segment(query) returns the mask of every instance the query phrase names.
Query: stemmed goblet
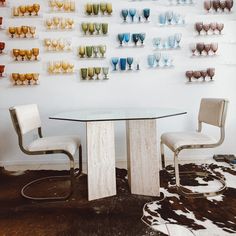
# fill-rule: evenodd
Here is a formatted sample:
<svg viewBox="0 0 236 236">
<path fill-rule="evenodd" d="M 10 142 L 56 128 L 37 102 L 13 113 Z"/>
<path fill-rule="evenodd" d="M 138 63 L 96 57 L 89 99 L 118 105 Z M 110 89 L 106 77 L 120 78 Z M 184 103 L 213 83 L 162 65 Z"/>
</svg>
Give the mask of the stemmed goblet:
<svg viewBox="0 0 236 236">
<path fill-rule="evenodd" d="M 145 33 L 140 33 L 139 36 L 140 42 L 141 40 L 141 45 L 143 46 L 146 35 Z"/>
<path fill-rule="evenodd" d="M 16 61 L 18 61 L 19 51 L 21 50 L 17 49 L 13 49 L 13 54 L 14 56 Z"/>
<path fill-rule="evenodd" d="M 224 26 L 224 24 L 222 23 L 218 23 L 217 22 L 216 27 L 219 32 L 220 35 L 222 30 L 223 30 Z"/>
<path fill-rule="evenodd" d="M 208 68 L 207 70 L 207 74 L 210 78 L 212 80 L 215 74 L 215 68 Z"/>
<path fill-rule="evenodd" d="M 129 13 L 127 9 L 122 9 L 121 14 L 124 20 L 124 22 L 128 22 L 126 21 L 127 19 L 127 17 Z"/>
<path fill-rule="evenodd" d="M 195 24 L 195 28 L 197 31 L 200 36 L 200 34 L 203 28 L 203 22 L 198 22 L 196 23 Z"/>
<path fill-rule="evenodd" d="M 124 40 L 127 45 L 130 40 L 130 33 L 124 33 Z"/>
<path fill-rule="evenodd" d="M 130 9 L 129 10 L 129 14 L 131 18 L 132 22 L 134 22 L 134 17 L 136 14 L 136 9 L 132 8 Z"/>
<path fill-rule="evenodd" d="M 80 58 L 84 58 L 85 54 L 85 50 L 86 50 L 84 46 L 80 46 L 78 50 L 78 54 L 80 55 Z"/>
<path fill-rule="evenodd" d="M 124 36 L 124 34 L 118 34 L 118 39 L 120 43 L 120 46 L 123 46 Z"/>
<path fill-rule="evenodd" d="M 9 27 L 9 29 L 8 30 L 11 35 L 11 39 L 12 37 L 13 39 L 16 32 L 16 28 L 14 27 Z"/>
<path fill-rule="evenodd" d="M 32 48 L 32 53 L 35 58 L 35 60 L 38 60 L 39 50 L 39 48 Z"/>
<path fill-rule="evenodd" d="M 104 58 L 106 51 L 106 45 L 100 45 L 99 48 L 99 52 L 101 53 L 101 57 Z"/>
<path fill-rule="evenodd" d="M 207 71 L 205 70 L 202 70 L 200 71 L 201 75 L 202 79 L 203 77 L 203 80 L 204 82 L 207 75 Z"/>
<path fill-rule="evenodd" d="M 206 33 L 207 35 L 210 28 L 210 24 L 203 24 L 203 29 Z"/>
<path fill-rule="evenodd" d="M 204 51 L 205 51 L 208 56 L 211 49 L 211 44 L 205 44 L 204 47 Z"/>
<path fill-rule="evenodd" d="M 197 79 L 201 78 L 201 72 L 199 71 L 193 71 L 193 76 L 196 80 Z"/>
<path fill-rule="evenodd" d="M 230 12 L 233 6 L 233 2 L 234 4 L 233 0 L 227 0 L 225 1 L 226 3 L 226 7 L 228 10 Z"/>
<path fill-rule="evenodd" d="M 135 45 L 136 46 L 137 46 L 137 42 L 138 42 L 140 38 L 140 34 L 134 33 L 136 34 L 132 34 L 132 39 Z"/>
<path fill-rule="evenodd" d="M 107 75 L 108 75 L 109 69 L 108 67 L 104 67 L 103 66 L 102 71 L 104 75 L 104 78 L 102 79 L 106 80 L 109 79 Z"/>
<path fill-rule="evenodd" d="M 106 13 L 107 11 L 108 15 L 111 15 L 113 11 L 112 6 L 112 4 L 110 3 L 106 3 Z"/>
<path fill-rule="evenodd" d="M 81 78 L 84 80 L 86 80 L 88 75 L 88 69 L 86 68 L 81 68 Z"/>
<path fill-rule="evenodd" d="M 180 46 L 180 42 L 182 37 L 182 34 L 181 33 L 177 33 L 173 36 L 175 36 L 175 39 L 177 44 L 177 48 L 181 47 Z"/>
<path fill-rule="evenodd" d="M 100 10 L 102 13 L 102 15 L 104 15 L 107 9 L 106 3 L 102 2 L 100 4 Z"/>
<path fill-rule="evenodd" d="M 207 12 L 209 12 L 212 6 L 212 2 L 208 0 L 204 1 L 204 7 Z"/>
<path fill-rule="evenodd" d="M 212 50 L 215 55 L 216 53 L 216 52 L 218 49 L 218 43 L 212 43 L 210 44 L 211 50 Z"/>
<path fill-rule="evenodd" d="M 5 42 L 0 42 L 0 54 L 2 54 L 5 47 Z"/>
<path fill-rule="evenodd" d="M 99 75 L 101 72 L 101 67 L 96 67 L 95 66 L 94 71 L 96 75 L 96 79 L 99 80 Z"/>
<path fill-rule="evenodd" d="M 189 81 L 189 82 L 193 81 L 191 79 L 193 76 L 193 71 L 186 71 L 186 73 L 185 74 Z"/>
<path fill-rule="evenodd" d="M 147 23 L 148 21 L 148 19 L 150 15 L 150 9 L 149 8 L 145 8 L 144 10 L 143 8 L 143 15 L 146 20 Z"/>
<path fill-rule="evenodd" d="M 99 35 L 101 27 L 101 24 L 99 23 L 95 23 L 95 28 L 97 32 L 97 35 Z"/>
<path fill-rule="evenodd" d="M 132 70 L 132 67 L 131 67 L 133 63 L 133 57 L 127 57 L 127 63 L 129 66 L 128 70 Z"/>
<path fill-rule="evenodd" d="M 196 46 L 196 48 L 200 55 L 202 55 L 202 51 L 203 52 L 205 47 L 204 43 L 197 43 Z"/>
<path fill-rule="evenodd" d="M 24 34 L 24 38 L 28 37 L 27 36 L 28 30 L 29 32 L 29 27 L 27 26 L 22 26 L 22 33 Z"/>
<path fill-rule="evenodd" d="M 119 58 L 118 57 L 114 57 L 111 59 L 113 66 L 114 64 L 114 69 L 112 70 L 117 71 L 117 65 L 119 61 Z"/>
<path fill-rule="evenodd" d="M 86 34 L 88 30 L 88 24 L 83 22 L 81 25 L 83 31 L 85 35 L 86 35 Z"/>
<path fill-rule="evenodd" d="M 154 54 L 157 65 L 158 68 L 160 64 L 159 64 L 161 57 L 161 53 L 156 53 Z"/>
</svg>

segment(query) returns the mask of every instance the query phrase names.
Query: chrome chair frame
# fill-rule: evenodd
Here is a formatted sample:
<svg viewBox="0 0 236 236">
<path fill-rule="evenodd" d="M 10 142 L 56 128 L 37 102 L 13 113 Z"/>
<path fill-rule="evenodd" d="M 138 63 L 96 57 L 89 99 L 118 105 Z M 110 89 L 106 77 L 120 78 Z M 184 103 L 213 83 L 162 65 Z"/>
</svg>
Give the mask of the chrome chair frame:
<svg viewBox="0 0 236 236">
<path fill-rule="evenodd" d="M 82 147 L 80 144 L 79 149 L 79 169 L 76 173 L 74 166 L 75 166 L 74 158 L 73 155 L 69 152 L 65 150 L 61 149 L 62 150 L 50 150 L 34 151 L 30 151 L 26 150 L 23 144 L 23 136 L 21 133 L 20 127 L 18 121 L 15 109 L 13 107 L 9 109 L 9 110 L 13 125 L 18 137 L 18 141 L 20 148 L 22 152 L 28 155 L 34 155 L 55 154 L 64 154 L 69 158 L 70 164 L 70 175 L 50 176 L 37 179 L 26 184 L 21 190 L 21 195 L 26 198 L 28 199 L 35 200 L 65 200 L 69 198 L 73 192 L 75 185 L 75 178 L 81 175 L 82 171 Z M 65 196 L 51 197 L 36 197 L 30 196 L 25 193 L 25 190 L 34 184 L 45 180 L 48 180 L 60 178 L 67 178 L 65 177 L 69 177 L 70 181 L 70 187 L 68 192 Z M 37 131 L 38 131 L 38 136 L 39 138 L 43 138 L 42 132 L 42 128 L 40 126 Z"/>
<path fill-rule="evenodd" d="M 180 172 L 179 169 L 178 157 L 180 152 L 185 149 L 193 149 L 212 148 L 216 147 L 222 144 L 225 138 L 225 123 L 227 112 L 228 105 L 228 101 L 224 99 L 224 107 L 223 107 L 221 123 L 220 127 L 220 138 L 217 142 L 213 144 L 195 145 L 185 145 L 180 147 L 173 151 L 174 153 L 174 170 L 176 183 L 176 187 L 179 194 L 185 197 L 190 198 L 196 198 L 211 197 L 216 196 L 223 193 L 226 189 L 227 188 L 226 186 L 225 179 L 209 173 L 205 172 L 200 172 L 186 171 Z M 183 187 L 180 183 L 180 175 L 191 175 L 205 177 L 210 177 L 215 179 L 219 181 L 222 185 L 220 189 L 213 192 L 202 192 L 204 193 L 197 192 L 193 192 L 189 191 L 187 192 L 185 191 L 186 187 Z M 162 168 L 163 170 L 165 167 L 164 143 L 161 140 L 160 145 Z M 202 123 L 205 123 L 198 120 L 198 125 L 197 132 L 201 133 L 202 129 Z"/>
</svg>

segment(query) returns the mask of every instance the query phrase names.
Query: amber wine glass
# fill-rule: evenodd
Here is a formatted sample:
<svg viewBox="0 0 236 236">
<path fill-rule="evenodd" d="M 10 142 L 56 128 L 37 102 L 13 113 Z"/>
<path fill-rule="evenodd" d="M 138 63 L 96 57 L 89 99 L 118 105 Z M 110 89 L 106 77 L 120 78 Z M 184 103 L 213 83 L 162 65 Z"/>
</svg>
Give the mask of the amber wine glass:
<svg viewBox="0 0 236 236">
<path fill-rule="evenodd" d="M 29 31 L 32 36 L 33 39 L 35 36 L 36 28 L 37 27 L 31 26 L 29 27 Z"/>
<path fill-rule="evenodd" d="M 14 82 L 14 85 L 17 85 L 17 81 L 19 80 L 19 73 L 12 73 L 12 75 L 11 76 Z"/>
<path fill-rule="evenodd" d="M 39 73 L 33 73 L 32 76 L 32 78 L 35 84 L 38 84 L 39 77 Z"/>
<path fill-rule="evenodd" d="M 16 33 L 18 36 L 20 38 L 22 34 L 22 27 L 16 27 L 15 30 L 16 28 Z"/>
<path fill-rule="evenodd" d="M 14 34 L 16 33 L 16 28 L 14 27 L 9 27 L 9 29 L 8 30 L 11 35 L 11 38 L 14 38 Z"/>
<path fill-rule="evenodd" d="M 19 8 L 19 10 L 23 17 L 25 15 L 26 11 L 27 10 L 25 5 L 20 5 Z"/>
<path fill-rule="evenodd" d="M 25 76 L 25 74 L 19 74 L 19 80 L 20 80 L 22 85 L 23 85 L 26 79 Z"/>
<path fill-rule="evenodd" d="M 32 48 L 32 53 L 35 58 L 35 60 L 38 60 L 39 50 L 39 48 Z"/>
<path fill-rule="evenodd" d="M 35 3 L 34 5 L 33 3 L 33 9 L 35 13 L 36 16 L 38 16 L 38 13 L 40 9 L 40 4 Z"/>
<path fill-rule="evenodd" d="M 33 80 L 33 74 L 29 73 L 27 73 L 26 75 L 25 73 L 25 78 L 28 82 L 28 85 L 32 84 L 31 83 L 32 78 Z"/>
<path fill-rule="evenodd" d="M 70 2 L 67 0 L 65 0 L 64 3 L 64 10 L 68 12 L 70 9 Z"/>
<path fill-rule="evenodd" d="M 51 45 L 51 39 L 46 38 L 45 40 L 44 38 L 44 45 L 45 45 L 47 50 L 49 50 L 49 49 Z"/>
<path fill-rule="evenodd" d="M 21 49 L 20 51 L 19 49 L 19 55 L 21 56 L 21 60 L 24 61 L 26 54 L 26 50 Z"/>
<path fill-rule="evenodd" d="M 22 26 L 22 31 L 24 35 L 24 38 L 28 37 L 27 36 L 28 30 L 29 32 L 29 27 L 27 26 Z"/>
<path fill-rule="evenodd" d="M 53 24 L 52 19 L 51 18 L 47 18 L 46 20 L 46 24 L 48 29 L 52 29 L 51 28 Z"/>
<path fill-rule="evenodd" d="M 73 28 L 74 20 L 72 18 L 68 18 L 67 21 L 69 29 L 72 29 Z"/>
<path fill-rule="evenodd" d="M 32 54 L 32 50 L 26 50 L 26 58 L 29 60 L 31 60 L 32 56 L 33 52 Z"/>
<path fill-rule="evenodd" d="M 32 12 L 34 11 L 33 5 L 28 5 L 27 4 L 26 9 L 30 16 L 32 16 Z"/>
<path fill-rule="evenodd" d="M 69 63 L 67 61 L 63 61 L 61 62 L 61 66 L 62 68 L 64 73 L 68 73 Z"/>
<path fill-rule="evenodd" d="M 17 49 L 13 49 L 13 51 L 12 51 L 16 61 L 18 61 L 19 51 L 21 50 Z"/>
</svg>

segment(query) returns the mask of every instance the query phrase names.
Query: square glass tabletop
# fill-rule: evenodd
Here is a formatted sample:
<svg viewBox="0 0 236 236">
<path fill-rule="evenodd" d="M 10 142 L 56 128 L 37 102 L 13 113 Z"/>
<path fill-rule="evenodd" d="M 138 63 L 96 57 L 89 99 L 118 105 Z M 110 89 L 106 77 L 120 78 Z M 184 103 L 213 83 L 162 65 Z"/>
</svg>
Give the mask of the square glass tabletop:
<svg viewBox="0 0 236 236">
<path fill-rule="evenodd" d="M 174 116 L 186 114 L 187 112 L 178 109 L 172 108 L 113 108 L 109 109 L 109 108 L 102 109 L 94 108 L 95 109 L 92 108 L 88 109 L 83 109 L 73 110 L 65 112 L 60 113 L 49 117 L 51 119 L 60 120 L 77 121 L 84 122 L 103 121 L 134 120 L 157 119 Z"/>
</svg>

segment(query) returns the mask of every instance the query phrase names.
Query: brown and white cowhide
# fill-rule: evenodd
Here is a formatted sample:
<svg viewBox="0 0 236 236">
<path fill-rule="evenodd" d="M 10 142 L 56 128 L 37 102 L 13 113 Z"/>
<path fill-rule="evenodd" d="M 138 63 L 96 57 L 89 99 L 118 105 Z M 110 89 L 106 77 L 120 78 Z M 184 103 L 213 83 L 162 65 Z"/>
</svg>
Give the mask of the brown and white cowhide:
<svg viewBox="0 0 236 236">
<path fill-rule="evenodd" d="M 196 171 L 200 171 L 204 170 L 218 175 L 222 175 L 225 177 L 227 185 L 227 190 L 221 195 L 215 197 L 190 199 L 178 195 L 173 188 L 168 188 L 172 185 L 174 185 L 174 176 L 170 172 L 172 169 L 169 165 L 166 170 L 161 170 L 161 190 L 165 197 L 163 200 L 146 203 L 143 208 L 143 212 L 142 221 L 153 229 L 166 234 L 167 235 L 180 235 L 185 236 L 189 235 L 206 236 L 219 236 L 236 235 L 236 172 L 232 166 L 220 163 L 220 165 L 212 164 L 208 165 L 204 164 L 203 165 L 187 164 L 180 166 L 180 171 L 187 171 L 191 170 Z M 208 191 L 218 187 L 218 183 L 212 179 L 195 177 L 183 176 L 180 183 L 193 191 Z M 186 234 L 180 229 L 181 234 L 178 234 L 178 229 L 174 234 L 169 234 L 168 228 L 173 225 L 177 226 L 178 225 L 184 226 L 189 229 L 192 233 Z"/>
</svg>

